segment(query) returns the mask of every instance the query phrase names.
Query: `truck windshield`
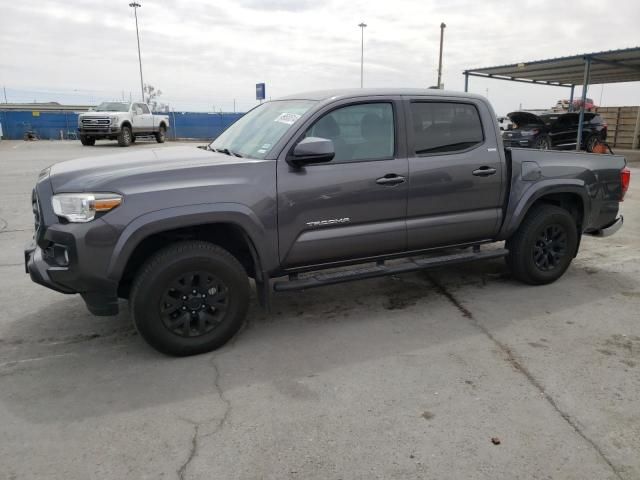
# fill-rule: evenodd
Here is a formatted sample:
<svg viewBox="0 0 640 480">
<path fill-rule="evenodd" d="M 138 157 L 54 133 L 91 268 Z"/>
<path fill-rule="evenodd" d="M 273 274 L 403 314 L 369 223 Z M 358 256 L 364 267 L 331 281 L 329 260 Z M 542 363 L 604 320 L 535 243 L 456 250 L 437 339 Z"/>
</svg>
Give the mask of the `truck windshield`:
<svg viewBox="0 0 640 480">
<path fill-rule="evenodd" d="M 128 112 L 130 104 L 125 102 L 103 102 L 97 106 L 95 110 L 98 111 L 123 112 Z"/>
<path fill-rule="evenodd" d="M 270 150 L 299 119 L 306 112 L 311 108 L 315 101 L 305 100 L 284 100 L 265 103 L 255 108 L 242 117 L 226 130 L 215 140 L 209 145 L 210 149 L 233 155 L 251 158 L 264 159 Z"/>
</svg>

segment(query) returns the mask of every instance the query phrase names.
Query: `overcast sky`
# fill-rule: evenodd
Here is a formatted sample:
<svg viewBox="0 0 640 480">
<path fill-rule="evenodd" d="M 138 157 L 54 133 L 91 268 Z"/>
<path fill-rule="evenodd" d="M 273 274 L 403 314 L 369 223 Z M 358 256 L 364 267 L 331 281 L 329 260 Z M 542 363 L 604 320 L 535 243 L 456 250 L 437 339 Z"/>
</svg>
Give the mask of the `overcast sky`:
<svg viewBox="0 0 640 480">
<path fill-rule="evenodd" d="M 268 98 L 307 90 L 360 86 L 360 22 L 365 21 L 365 87 L 425 87 L 436 83 L 440 22 L 446 22 L 443 72 L 445 89 L 463 90 L 463 69 L 504 64 L 640 45 L 640 1 L 566 0 L 365 0 L 361 1 L 319 0 L 140 0 L 139 16 L 144 80 L 164 91 L 164 99 L 177 109 L 232 110 L 234 98 L 240 111 L 255 105 L 255 82 L 266 81 Z M 0 85 L 6 85 L 9 101 L 54 101 L 88 103 L 140 94 L 133 11 L 126 0 L 41 0 L 27 2 L 0 0 Z M 568 89 L 471 78 L 470 91 L 489 96 L 499 114 L 523 108 L 545 108 L 568 96 Z M 589 96 L 604 105 L 636 105 L 640 103 L 640 83 L 590 87 Z"/>
</svg>

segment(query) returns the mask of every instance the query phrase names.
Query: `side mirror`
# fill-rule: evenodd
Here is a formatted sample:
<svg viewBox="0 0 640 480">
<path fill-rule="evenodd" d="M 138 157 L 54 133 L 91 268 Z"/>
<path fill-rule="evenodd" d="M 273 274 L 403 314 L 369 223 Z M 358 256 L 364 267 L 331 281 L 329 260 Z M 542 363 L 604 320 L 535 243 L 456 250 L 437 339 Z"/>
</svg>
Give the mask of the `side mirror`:
<svg viewBox="0 0 640 480">
<path fill-rule="evenodd" d="M 143 110 L 139 107 L 135 109 L 135 111 L 136 115 L 141 115 L 143 114 Z"/>
<path fill-rule="evenodd" d="M 334 145 L 332 140 L 318 137 L 307 137 L 302 140 L 294 147 L 293 154 L 287 161 L 292 165 L 298 167 L 310 164 L 319 163 L 325 163 L 331 161 L 335 155 Z"/>
</svg>

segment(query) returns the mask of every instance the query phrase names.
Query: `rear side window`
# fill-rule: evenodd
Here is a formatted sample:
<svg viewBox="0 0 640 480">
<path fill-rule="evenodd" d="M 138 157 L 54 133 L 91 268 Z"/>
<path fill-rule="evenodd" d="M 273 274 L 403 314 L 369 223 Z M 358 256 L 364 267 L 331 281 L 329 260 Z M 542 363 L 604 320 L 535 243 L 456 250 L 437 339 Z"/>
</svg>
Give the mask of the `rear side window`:
<svg viewBox="0 0 640 480">
<path fill-rule="evenodd" d="M 447 153 L 465 150 L 483 142 L 484 138 L 480 119 L 476 107 L 470 104 L 450 102 L 411 102 L 411 111 L 415 143 L 415 154 L 422 155 L 441 153 Z"/>
</svg>

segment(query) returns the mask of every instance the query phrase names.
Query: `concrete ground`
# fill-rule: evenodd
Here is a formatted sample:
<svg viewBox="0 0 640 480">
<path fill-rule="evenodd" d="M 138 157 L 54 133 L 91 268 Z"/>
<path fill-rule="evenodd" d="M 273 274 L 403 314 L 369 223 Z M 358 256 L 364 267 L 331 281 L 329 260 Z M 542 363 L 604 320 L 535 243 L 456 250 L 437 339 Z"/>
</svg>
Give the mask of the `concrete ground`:
<svg viewBox="0 0 640 480">
<path fill-rule="evenodd" d="M 77 142 L 4 142 L 0 142 L 0 451 L 1 478 L 13 479 L 396 479 L 640 479 L 640 170 L 634 168 L 631 189 L 624 203 L 625 227 L 610 239 L 584 238 L 581 252 L 566 275 L 554 285 L 530 287 L 512 281 L 501 260 L 275 296 L 275 312 L 267 317 L 253 302 L 246 327 L 230 344 L 211 354 L 181 359 L 165 357 L 152 350 L 134 333 L 126 308 L 118 317 L 97 318 L 88 314 L 79 296 L 65 296 L 33 284 L 24 273 L 22 248 L 32 235 L 29 195 L 38 171 L 51 163 L 74 157 L 122 151 L 111 143 L 85 149 Z M 130 149 L 151 148 L 156 144 L 139 144 Z"/>
</svg>

